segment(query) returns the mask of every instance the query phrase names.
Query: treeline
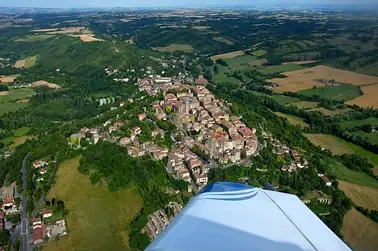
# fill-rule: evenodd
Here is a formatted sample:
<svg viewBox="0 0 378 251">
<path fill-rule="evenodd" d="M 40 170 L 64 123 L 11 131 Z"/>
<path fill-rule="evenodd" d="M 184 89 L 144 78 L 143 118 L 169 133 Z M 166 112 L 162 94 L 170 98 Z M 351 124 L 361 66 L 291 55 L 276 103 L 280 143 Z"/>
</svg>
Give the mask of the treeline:
<svg viewBox="0 0 378 251">
<path fill-rule="evenodd" d="M 358 206 L 356 206 L 356 209 L 362 213 L 364 215 L 374 221 L 378 223 L 378 211 L 376 210 L 372 210 L 366 209 L 362 207 Z"/>
<path fill-rule="evenodd" d="M 337 159 L 346 167 L 352 170 L 357 171 L 364 172 L 376 179 L 378 180 L 378 176 L 376 176 L 373 172 L 374 165 L 370 163 L 368 159 L 365 157 L 361 156 L 357 154 L 344 154 L 340 156 L 337 156 Z"/>
</svg>

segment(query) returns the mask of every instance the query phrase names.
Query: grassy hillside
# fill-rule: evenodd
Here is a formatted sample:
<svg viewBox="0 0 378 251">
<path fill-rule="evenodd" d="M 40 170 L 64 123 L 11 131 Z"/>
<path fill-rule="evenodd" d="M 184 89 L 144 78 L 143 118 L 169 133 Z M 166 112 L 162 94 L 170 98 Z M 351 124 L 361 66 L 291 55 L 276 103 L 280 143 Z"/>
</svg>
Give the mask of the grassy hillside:
<svg viewBox="0 0 378 251">
<path fill-rule="evenodd" d="M 138 193 L 132 188 L 113 193 L 109 192 L 105 184 L 95 186 L 90 183 L 89 176 L 81 174 L 77 169 L 80 161 L 80 156 L 66 161 L 61 164 L 57 173 L 57 182 L 50 191 L 48 196 L 50 199 L 55 198 L 60 200 L 64 200 L 66 209 L 70 212 L 67 217 L 68 235 L 62 238 L 58 241 L 48 243 L 43 249 L 49 251 L 72 250 L 130 250 L 128 243 L 128 229 L 131 219 L 140 211 L 142 204 L 142 200 Z"/>
</svg>

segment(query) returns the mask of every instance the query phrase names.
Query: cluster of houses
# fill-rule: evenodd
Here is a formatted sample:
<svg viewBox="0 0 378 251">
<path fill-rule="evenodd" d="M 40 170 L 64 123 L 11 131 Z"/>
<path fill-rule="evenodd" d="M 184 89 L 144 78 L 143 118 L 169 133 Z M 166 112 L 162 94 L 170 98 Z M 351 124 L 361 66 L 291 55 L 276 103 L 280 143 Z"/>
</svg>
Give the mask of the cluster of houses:
<svg viewBox="0 0 378 251">
<path fill-rule="evenodd" d="M 35 160 L 32 165 L 36 169 L 38 169 L 38 174 L 37 181 L 39 182 L 44 180 L 44 176 L 48 171 L 48 167 L 49 163 L 45 161 L 41 160 Z"/>
<path fill-rule="evenodd" d="M 168 162 L 167 166 L 173 173 L 178 179 L 182 179 L 188 183 L 194 181 L 197 187 L 202 187 L 207 184 L 208 180 L 208 176 L 209 169 L 207 164 L 199 157 L 195 153 L 189 149 L 182 143 L 171 150 L 168 157 Z M 191 189 L 191 186 L 188 186 L 190 193 Z"/>
<path fill-rule="evenodd" d="M 143 233 L 147 234 L 150 239 L 151 240 L 155 239 L 159 233 L 161 233 L 168 225 L 173 219 L 176 216 L 180 213 L 182 209 L 182 205 L 175 202 L 170 202 L 166 207 L 159 210 L 155 212 L 148 216 L 148 221 L 146 225 L 142 230 L 142 234 Z M 171 214 L 169 216 L 166 212 L 170 210 Z"/>
<path fill-rule="evenodd" d="M 162 117 L 162 111 L 168 114 L 173 114 L 173 122 L 179 128 L 194 135 L 191 140 L 186 141 L 189 147 L 197 146 L 212 159 L 218 160 L 222 165 L 229 162 L 237 163 L 244 158 L 255 154 L 258 147 L 258 140 L 254 128 L 250 129 L 237 116 L 230 116 L 225 105 L 219 100 L 214 97 L 209 90 L 202 86 L 195 86 L 181 85 L 176 88 L 176 93 L 166 93 L 162 101 L 154 103 L 152 107 L 157 118 Z"/>
<path fill-rule="evenodd" d="M 282 157 L 286 155 L 290 156 L 290 163 L 287 163 L 281 167 L 281 171 L 293 172 L 297 170 L 297 169 L 308 168 L 308 162 L 306 158 L 299 152 L 298 151 L 287 146 L 283 144 L 277 139 L 273 138 L 271 134 L 264 131 L 263 131 L 262 135 L 264 138 L 264 140 L 272 144 L 273 148 L 273 153 L 277 154 L 277 155 Z"/>
<path fill-rule="evenodd" d="M 41 214 L 42 217 L 39 216 L 32 219 L 33 237 L 33 242 L 35 246 L 39 245 L 44 242 L 46 236 L 50 239 L 55 239 L 58 237 L 66 236 L 67 232 L 65 220 L 66 219 L 63 219 L 55 221 L 55 223 L 51 224 L 45 224 L 45 220 L 53 216 L 53 210 L 51 209 L 44 209 L 42 213 Z"/>
</svg>

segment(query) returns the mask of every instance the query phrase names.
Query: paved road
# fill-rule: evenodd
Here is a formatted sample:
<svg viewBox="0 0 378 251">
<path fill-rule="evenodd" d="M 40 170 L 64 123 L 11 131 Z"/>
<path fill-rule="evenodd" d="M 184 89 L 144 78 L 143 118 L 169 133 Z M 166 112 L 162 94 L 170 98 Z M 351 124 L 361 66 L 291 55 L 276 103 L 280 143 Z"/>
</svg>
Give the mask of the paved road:
<svg viewBox="0 0 378 251">
<path fill-rule="evenodd" d="M 30 250 L 29 241 L 29 233 L 28 235 L 29 229 L 29 224 L 27 216 L 27 198 L 25 195 L 25 190 L 27 186 L 27 175 L 26 166 L 27 156 L 29 155 L 26 155 L 23 160 L 22 163 L 22 167 L 21 171 L 22 175 L 22 183 L 23 181 L 22 187 L 23 191 L 21 195 L 21 226 L 22 246 L 22 250 L 24 251 L 28 251 Z"/>
</svg>

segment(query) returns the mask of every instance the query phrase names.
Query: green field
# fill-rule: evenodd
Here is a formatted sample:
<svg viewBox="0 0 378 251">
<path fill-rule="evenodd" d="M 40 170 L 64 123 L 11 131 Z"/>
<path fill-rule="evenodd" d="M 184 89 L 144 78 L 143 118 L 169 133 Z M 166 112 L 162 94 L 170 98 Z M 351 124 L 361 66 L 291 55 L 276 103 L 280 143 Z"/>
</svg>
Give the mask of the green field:
<svg viewBox="0 0 378 251">
<path fill-rule="evenodd" d="M 258 71 L 263 74 L 268 74 L 286 72 L 293 71 L 303 69 L 304 67 L 300 65 L 296 64 L 281 64 L 283 65 L 271 66 L 267 67 Z"/>
<path fill-rule="evenodd" d="M 17 100 L 22 100 L 28 98 L 30 98 L 34 93 L 35 92 L 31 89 L 27 88 L 23 88 L 19 89 L 11 89 L 8 91 L 8 95 L 1 95 L 0 98 L 0 115 L 9 112 L 14 111 L 25 108 L 30 104 L 26 103 L 16 103 Z"/>
<path fill-rule="evenodd" d="M 337 176 L 338 179 L 362 186 L 365 186 L 373 188 L 378 189 L 378 181 L 373 178 L 367 174 L 363 172 L 359 172 L 351 170 L 345 167 L 340 163 L 334 160 L 328 158 L 327 163 L 331 169 L 331 173 Z"/>
<path fill-rule="evenodd" d="M 225 60 L 230 68 L 233 70 L 235 70 L 239 67 L 245 65 L 250 67 L 257 58 L 257 57 L 250 55 L 245 55 L 236 57 L 232 58 L 226 59 Z"/>
<path fill-rule="evenodd" d="M 292 105 L 299 108 L 300 109 L 310 109 L 314 108 L 318 106 L 319 102 L 305 101 L 301 101 L 297 102 L 292 104 Z"/>
<path fill-rule="evenodd" d="M 234 43 L 230 41 L 223 37 L 213 37 L 213 40 L 216 41 L 224 43 L 228 45 L 230 45 L 234 44 Z"/>
<path fill-rule="evenodd" d="M 25 136 L 30 130 L 32 128 L 28 127 L 23 127 L 13 131 L 13 135 L 5 138 L 1 140 L 0 141 L 6 145 L 12 145 L 12 147 L 15 147 L 22 143 L 28 138 L 33 138 L 31 137 Z"/>
<path fill-rule="evenodd" d="M 354 99 L 362 95 L 360 95 L 359 87 L 352 85 L 341 85 L 339 86 L 334 86 L 318 87 L 314 89 L 305 90 L 303 91 L 299 91 L 298 93 L 309 96 L 317 95 L 323 98 L 335 100 L 340 101 L 346 101 Z"/>
<path fill-rule="evenodd" d="M 367 133 L 363 131 L 359 131 L 355 132 L 352 132 L 353 135 L 359 136 L 368 140 L 370 143 L 378 145 L 378 133 L 374 132 L 376 133 Z"/>
<path fill-rule="evenodd" d="M 170 44 L 170 45 L 163 47 L 155 47 L 152 49 L 162 52 L 173 52 L 177 51 L 188 52 L 193 52 L 193 50 L 194 50 L 192 46 L 188 44 Z"/>
<path fill-rule="evenodd" d="M 29 106 L 29 104 L 27 103 L 9 103 L 3 104 L 5 103 L 0 103 L 0 115 L 10 112 L 13 112 L 18 110 L 23 109 Z"/>
<path fill-rule="evenodd" d="M 341 125 L 349 129 L 366 124 L 370 124 L 373 125 L 378 126 L 378 118 L 371 117 L 371 118 L 361 120 L 357 120 L 345 121 L 340 122 Z"/>
<path fill-rule="evenodd" d="M 348 112 L 352 110 L 351 108 L 337 109 L 333 110 L 327 109 L 323 107 L 317 107 L 310 110 L 311 111 L 316 111 L 321 113 L 327 116 L 334 116 L 342 114 Z"/>
<path fill-rule="evenodd" d="M 332 135 L 320 134 L 304 134 L 313 144 L 318 146 L 319 145 L 324 148 L 327 149 L 331 150 L 334 154 L 351 154 L 355 153 L 368 158 L 374 165 L 378 165 L 378 155 L 366 150 L 359 146 Z"/>
<path fill-rule="evenodd" d="M 65 208 L 69 211 L 66 219 L 68 227 L 68 234 L 58 241 L 50 242 L 44 246 L 44 250 L 49 251 L 78 250 L 130 250 L 128 243 L 128 231 L 130 222 L 140 210 L 142 206 L 142 199 L 134 188 L 125 189 L 118 192 L 109 192 L 105 184 L 99 185 L 92 185 L 88 176 L 80 173 L 77 169 L 80 161 L 80 156 L 63 162 L 59 167 L 57 174 L 57 179 L 56 183 L 50 191 L 48 197 L 51 201 L 52 197 L 65 202 Z"/>
<path fill-rule="evenodd" d="M 275 112 L 276 115 L 282 117 L 282 118 L 286 118 L 289 122 L 290 124 L 295 126 L 298 125 L 303 128 L 304 127 L 308 127 L 310 126 L 306 123 L 304 121 L 302 118 L 291 115 L 278 112 Z"/>
<path fill-rule="evenodd" d="M 298 98 L 287 96 L 275 94 L 271 96 L 273 97 L 272 98 L 277 102 L 281 104 L 281 105 L 292 104 L 299 101 L 299 98 Z"/>
<path fill-rule="evenodd" d="M 32 34 L 34 35 L 29 35 L 25 37 L 15 40 L 17 42 L 33 42 L 42 41 L 44 40 L 52 37 L 52 35 L 43 34 L 37 35 Z"/>
</svg>

